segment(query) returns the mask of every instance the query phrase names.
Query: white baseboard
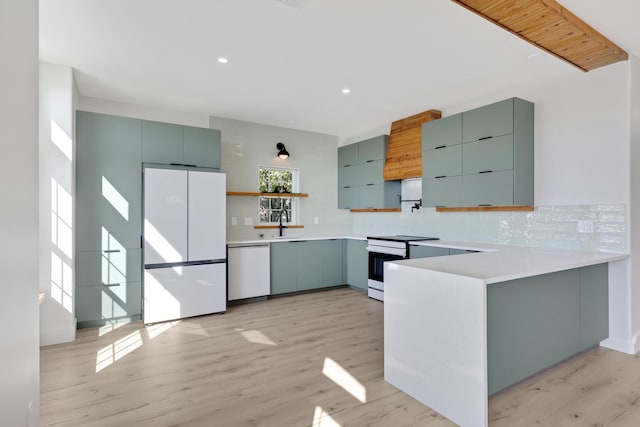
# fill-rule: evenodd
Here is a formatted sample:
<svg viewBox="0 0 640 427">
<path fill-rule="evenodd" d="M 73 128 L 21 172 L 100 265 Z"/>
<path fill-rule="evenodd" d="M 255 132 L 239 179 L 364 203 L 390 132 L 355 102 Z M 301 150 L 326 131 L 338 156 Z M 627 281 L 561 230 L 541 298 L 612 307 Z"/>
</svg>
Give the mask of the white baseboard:
<svg viewBox="0 0 640 427">
<path fill-rule="evenodd" d="M 628 354 L 632 355 L 636 354 L 640 350 L 639 346 L 640 344 L 638 339 L 634 339 L 633 342 L 615 338 L 608 338 L 600 343 L 601 346 Z"/>
<path fill-rule="evenodd" d="M 77 321 L 74 317 L 74 323 L 68 327 L 49 330 L 40 330 L 40 347 L 45 346 L 63 343 L 71 342 L 75 340 L 76 326 Z"/>
</svg>

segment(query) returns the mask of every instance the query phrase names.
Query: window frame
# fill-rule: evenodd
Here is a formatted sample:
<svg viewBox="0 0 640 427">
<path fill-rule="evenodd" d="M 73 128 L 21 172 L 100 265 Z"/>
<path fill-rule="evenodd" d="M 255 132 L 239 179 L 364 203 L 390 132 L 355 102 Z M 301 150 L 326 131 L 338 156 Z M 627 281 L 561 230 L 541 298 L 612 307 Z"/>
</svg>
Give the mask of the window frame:
<svg viewBox="0 0 640 427">
<path fill-rule="evenodd" d="M 291 218 L 284 217 L 282 222 L 288 225 L 297 225 L 300 213 L 299 197 L 292 197 L 270 196 L 262 195 L 258 197 L 258 223 L 261 225 L 276 225 L 280 223 L 277 221 L 263 221 L 261 213 L 262 211 L 262 203 L 264 199 L 268 199 L 270 204 L 269 211 L 272 212 L 275 210 L 271 208 L 271 200 L 278 199 L 291 199 Z M 279 166 L 272 166 L 258 165 L 258 188 L 260 188 L 260 172 L 265 169 L 270 170 L 286 171 L 291 172 L 291 193 L 295 193 L 299 192 L 299 169 Z"/>
</svg>

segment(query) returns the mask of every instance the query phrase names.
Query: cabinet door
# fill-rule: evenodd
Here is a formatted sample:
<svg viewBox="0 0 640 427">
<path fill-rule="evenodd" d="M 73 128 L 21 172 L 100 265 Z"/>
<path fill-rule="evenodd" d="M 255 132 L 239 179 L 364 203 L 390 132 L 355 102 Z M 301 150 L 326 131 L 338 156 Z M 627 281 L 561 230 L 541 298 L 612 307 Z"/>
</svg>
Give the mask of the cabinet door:
<svg viewBox="0 0 640 427">
<path fill-rule="evenodd" d="M 165 169 L 145 168 L 144 224 L 144 235 L 145 255 L 144 264 L 157 264 L 177 262 L 183 262 L 188 260 L 188 242 L 187 235 L 188 225 L 187 210 L 188 196 L 187 171 Z"/>
<path fill-rule="evenodd" d="M 78 323 L 78 328 L 91 327 L 103 325 L 108 321 L 124 321 L 140 319 L 142 305 L 141 300 L 142 291 L 141 286 L 141 282 L 127 282 L 122 284 L 106 285 L 82 286 L 76 288 L 76 315 Z"/>
<path fill-rule="evenodd" d="M 463 175 L 472 174 L 484 171 L 493 171 L 512 170 L 514 165 L 513 134 L 509 134 L 502 136 L 463 144 L 462 149 L 462 157 Z"/>
<path fill-rule="evenodd" d="M 384 184 L 368 184 L 363 186 L 359 186 L 358 197 L 358 204 L 359 208 L 380 208 L 385 206 L 384 201 Z"/>
<path fill-rule="evenodd" d="M 513 98 L 464 112 L 462 117 L 463 125 L 463 142 L 478 140 L 482 138 L 499 136 L 513 133 Z"/>
<path fill-rule="evenodd" d="M 341 168 L 348 165 L 355 166 L 358 162 L 358 144 L 352 144 L 344 146 L 338 148 L 338 167 Z"/>
<path fill-rule="evenodd" d="M 269 295 L 270 293 L 270 252 L 268 243 L 260 246 L 228 247 L 228 300 L 230 301 Z"/>
<path fill-rule="evenodd" d="M 297 291 L 297 245 L 290 242 L 279 242 L 270 244 L 270 274 L 271 294 L 279 294 L 293 292 Z"/>
<path fill-rule="evenodd" d="M 455 145 L 423 152 L 423 170 L 422 174 L 423 178 L 431 178 L 462 175 L 462 144 Z"/>
<path fill-rule="evenodd" d="M 423 194 L 423 202 L 424 206 L 433 207 L 461 206 L 462 200 L 462 176 L 454 176 L 450 177 L 435 179 L 423 179 L 423 186 L 422 190 Z"/>
<path fill-rule="evenodd" d="M 219 169 L 221 164 L 220 160 L 221 140 L 221 132 L 218 130 L 185 126 L 183 129 L 184 140 L 183 151 L 183 163 L 200 167 L 214 168 Z"/>
<path fill-rule="evenodd" d="M 119 284 L 129 282 L 141 282 L 141 249 L 127 249 L 123 248 L 98 251 L 76 251 L 76 282 L 77 286 L 87 286 Z"/>
<path fill-rule="evenodd" d="M 346 165 L 339 168 L 338 173 L 338 188 L 350 187 L 354 187 L 358 186 L 358 165 Z"/>
<path fill-rule="evenodd" d="M 379 184 L 384 182 L 383 176 L 384 162 L 383 160 L 370 160 L 363 163 L 358 164 L 358 185 L 362 186 L 370 184 Z"/>
<path fill-rule="evenodd" d="M 500 206 L 513 204 L 513 171 L 502 171 L 495 172 L 463 176 L 463 200 L 466 206 Z"/>
<path fill-rule="evenodd" d="M 324 241 L 295 241 L 289 243 L 296 248 L 297 254 L 297 290 L 305 290 L 316 289 L 322 287 L 323 275 L 322 267 L 323 263 L 323 251 Z"/>
<path fill-rule="evenodd" d="M 386 151 L 388 140 L 388 135 L 383 135 L 381 136 L 375 137 L 358 143 L 358 163 L 363 163 L 372 160 L 384 160 L 386 156 Z"/>
<path fill-rule="evenodd" d="M 367 245 L 367 241 L 347 239 L 347 283 L 351 286 L 365 290 L 368 288 L 368 253 L 366 249 Z"/>
<path fill-rule="evenodd" d="M 343 254 L 343 240 L 335 239 L 328 240 L 322 241 L 322 286 L 335 286 L 344 284 L 343 271 L 342 272 Z"/>
<path fill-rule="evenodd" d="M 359 207 L 359 188 L 354 186 L 347 186 L 338 189 L 338 209 L 353 209 Z"/>
<path fill-rule="evenodd" d="M 409 258 L 413 259 L 418 258 L 424 258 L 441 256 L 445 256 L 449 255 L 449 249 L 445 248 L 414 245 L 410 245 L 409 250 Z"/>
<path fill-rule="evenodd" d="M 76 127 L 77 147 L 76 202 L 76 250 L 97 250 L 106 249 L 105 237 L 116 241 L 124 248 L 139 248 L 141 231 L 139 217 L 141 210 L 142 195 L 141 152 L 141 121 L 133 119 L 86 112 L 78 111 Z"/>
<path fill-rule="evenodd" d="M 162 164 L 183 163 L 183 126 L 174 124 L 165 123 L 150 121 L 142 121 L 142 158 L 144 162 Z"/>
<path fill-rule="evenodd" d="M 475 253 L 479 251 L 467 250 L 450 248 L 448 251 L 449 251 L 449 255 L 459 255 L 464 254 Z"/>
<path fill-rule="evenodd" d="M 436 120 L 435 120 L 422 124 L 422 150 L 426 151 L 434 149 L 437 147 L 454 145 L 462 143 L 462 114 L 457 114 Z"/>
<path fill-rule="evenodd" d="M 220 260 L 226 258 L 226 175 L 222 173 L 195 171 L 188 171 L 188 261 L 211 260 Z"/>
</svg>

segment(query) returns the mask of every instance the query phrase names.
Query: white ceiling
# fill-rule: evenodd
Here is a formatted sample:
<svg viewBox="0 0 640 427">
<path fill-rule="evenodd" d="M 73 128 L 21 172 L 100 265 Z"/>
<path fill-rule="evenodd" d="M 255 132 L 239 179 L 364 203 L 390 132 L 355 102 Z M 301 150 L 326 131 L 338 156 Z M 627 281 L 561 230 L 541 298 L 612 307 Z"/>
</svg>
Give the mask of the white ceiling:
<svg viewBox="0 0 640 427">
<path fill-rule="evenodd" d="M 275 0 L 40 0 L 40 60 L 74 67 L 81 95 L 178 111 L 191 112 L 337 135 L 346 139 L 430 108 L 443 110 L 495 91 L 520 86 L 531 80 L 558 77 L 581 71 L 547 54 L 448 0 L 302 0 L 299 8 Z M 636 0 L 560 0 L 562 4 L 634 56 L 640 56 L 640 3 Z M 218 64 L 217 57 L 229 57 L 229 64 Z M 345 96 L 340 91 L 347 86 L 353 91 Z"/>
</svg>

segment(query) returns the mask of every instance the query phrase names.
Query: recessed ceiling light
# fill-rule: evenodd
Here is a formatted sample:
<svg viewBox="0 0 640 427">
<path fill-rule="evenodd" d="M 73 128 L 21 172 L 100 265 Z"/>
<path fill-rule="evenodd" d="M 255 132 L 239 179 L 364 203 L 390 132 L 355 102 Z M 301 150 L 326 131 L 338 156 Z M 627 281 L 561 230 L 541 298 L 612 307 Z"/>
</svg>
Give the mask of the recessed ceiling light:
<svg viewBox="0 0 640 427">
<path fill-rule="evenodd" d="M 352 91 L 348 88 L 344 88 L 340 91 L 344 94 L 348 94 Z"/>
<path fill-rule="evenodd" d="M 225 64 L 229 62 L 230 61 L 226 58 L 224 57 L 221 57 L 217 58 L 217 60 L 219 63 Z"/>
</svg>

